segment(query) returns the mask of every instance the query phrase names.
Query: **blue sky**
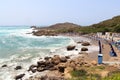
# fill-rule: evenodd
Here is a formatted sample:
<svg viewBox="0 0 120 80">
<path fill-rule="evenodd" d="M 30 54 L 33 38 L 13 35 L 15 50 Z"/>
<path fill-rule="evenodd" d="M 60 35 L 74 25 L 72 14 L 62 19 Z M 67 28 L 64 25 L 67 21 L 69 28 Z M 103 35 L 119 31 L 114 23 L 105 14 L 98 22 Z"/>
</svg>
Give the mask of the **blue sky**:
<svg viewBox="0 0 120 80">
<path fill-rule="evenodd" d="M 81 25 L 89 25 L 100 22 L 101 21 L 112 18 L 114 16 L 120 15 L 120 0 L 0 0 L 0 25 L 51 25 L 57 23 L 68 22 L 72 22 Z"/>
</svg>

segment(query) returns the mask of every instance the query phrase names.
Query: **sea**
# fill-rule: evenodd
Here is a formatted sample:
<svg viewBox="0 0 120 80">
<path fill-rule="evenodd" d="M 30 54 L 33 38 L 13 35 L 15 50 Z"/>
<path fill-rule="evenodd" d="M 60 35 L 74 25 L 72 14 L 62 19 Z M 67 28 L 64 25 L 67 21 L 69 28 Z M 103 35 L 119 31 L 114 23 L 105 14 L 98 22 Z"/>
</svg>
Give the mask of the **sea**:
<svg viewBox="0 0 120 80">
<path fill-rule="evenodd" d="M 45 57 L 46 56 L 50 56 L 54 55 L 54 52 L 58 49 L 64 47 L 68 45 L 72 42 L 73 42 L 71 38 L 67 37 L 59 36 L 35 36 L 30 33 L 34 30 L 28 26 L 0 26 L 0 80 L 14 80 L 14 76 L 27 71 L 28 67 L 32 64 L 37 62 L 36 61 L 40 59 Z M 22 66 L 23 69 L 21 70 L 17 70 L 13 69 L 17 66 Z M 7 65 L 7 67 L 2 67 L 2 65 Z M 58 53 L 59 54 L 60 54 L 59 50 Z"/>
</svg>

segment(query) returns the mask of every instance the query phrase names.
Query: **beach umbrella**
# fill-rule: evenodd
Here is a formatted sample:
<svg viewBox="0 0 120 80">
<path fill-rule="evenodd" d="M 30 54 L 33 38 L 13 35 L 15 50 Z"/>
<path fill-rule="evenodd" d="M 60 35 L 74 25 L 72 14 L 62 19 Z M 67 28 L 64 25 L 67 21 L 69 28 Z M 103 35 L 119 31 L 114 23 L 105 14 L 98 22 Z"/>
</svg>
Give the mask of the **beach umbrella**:
<svg viewBox="0 0 120 80">
<path fill-rule="evenodd" d="M 102 51 L 100 50 L 102 50 L 101 45 L 101 41 L 100 40 L 98 41 L 99 47 L 99 53 L 100 55 Z"/>
<path fill-rule="evenodd" d="M 99 46 L 99 50 L 98 59 L 98 64 L 102 64 L 103 62 L 103 55 L 101 49 L 102 51 L 101 43 L 100 39 L 98 42 Z"/>
<path fill-rule="evenodd" d="M 115 52 L 113 47 L 110 42 L 109 44 L 111 48 L 110 55 L 115 57 L 116 56 L 117 56 L 116 52 Z"/>
</svg>

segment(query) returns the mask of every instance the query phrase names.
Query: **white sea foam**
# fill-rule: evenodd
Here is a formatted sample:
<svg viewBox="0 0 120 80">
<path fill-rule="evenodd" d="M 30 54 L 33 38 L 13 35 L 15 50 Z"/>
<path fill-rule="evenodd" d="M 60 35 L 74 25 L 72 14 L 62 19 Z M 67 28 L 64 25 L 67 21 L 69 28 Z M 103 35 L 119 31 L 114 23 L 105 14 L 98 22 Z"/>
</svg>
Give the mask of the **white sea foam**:
<svg viewBox="0 0 120 80">
<path fill-rule="evenodd" d="M 0 58 L 0 65 L 8 64 L 6 68 L 0 68 L 0 80 L 13 80 L 14 76 L 18 75 L 16 74 L 24 73 L 26 74 L 24 78 L 28 78 L 29 76 L 34 75 L 34 74 L 27 72 L 28 67 L 32 64 L 36 64 L 38 60 L 40 60 L 41 57 L 42 59 L 46 56 L 52 56 L 56 54 L 63 56 L 64 55 L 77 55 L 80 51 L 81 45 L 78 45 L 75 43 L 73 38 L 60 36 L 43 36 L 37 37 L 39 36 L 34 36 L 31 34 L 25 34 L 32 32 L 32 29 L 17 29 L 13 30 L 0 30 L 0 33 L 2 33 L 2 31 L 8 33 L 4 35 L 4 38 L 3 35 L 0 41 L 0 48 L 4 48 L 3 47 L 4 46 L 5 49 L 1 49 L 0 55 L 4 53 L 8 53 L 10 55 L 5 54 L 6 58 Z M 73 45 L 78 46 L 75 48 L 78 48 L 78 51 L 75 50 L 71 51 L 67 51 L 66 46 L 68 46 L 69 45 Z M 15 67 L 19 65 L 20 65 L 24 68 L 21 70 L 17 70 L 19 71 L 14 70 Z M 93 46 L 94 47 L 90 47 L 89 46 L 90 50 L 94 51 L 95 47 Z M 5 52 L 7 47 L 10 48 L 8 52 Z M 14 48 L 13 50 L 11 49 Z M 79 38 L 78 40 L 80 40 Z M 1 45 L 2 44 L 3 44 L 2 46 Z M 7 78 L 6 76 L 7 74 Z"/>
</svg>

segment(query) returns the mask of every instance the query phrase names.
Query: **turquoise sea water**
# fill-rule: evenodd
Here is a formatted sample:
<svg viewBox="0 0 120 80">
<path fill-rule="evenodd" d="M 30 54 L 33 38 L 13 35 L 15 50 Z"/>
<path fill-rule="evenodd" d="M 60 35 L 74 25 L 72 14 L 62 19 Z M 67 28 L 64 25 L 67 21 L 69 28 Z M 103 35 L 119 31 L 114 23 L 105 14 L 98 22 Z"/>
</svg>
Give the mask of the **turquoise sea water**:
<svg viewBox="0 0 120 80">
<path fill-rule="evenodd" d="M 71 41 L 71 39 L 66 37 L 60 36 L 34 36 L 31 34 L 30 34 L 33 30 L 28 26 L 0 26 L 0 66 L 0 80 L 15 80 L 13 79 L 16 74 L 20 74 L 22 72 L 26 72 L 30 65 L 37 62 L 40 58 L 42 58 L 46 56 L 51 56 L 51 51 L 53 56 L 55 53 L 56 55 L 55 50 L 68 45 Z M 14 70 L 15 67 L 19 65 L 20 65 L 24 68 L 19 71 Z M 5 64 L 7 64 L 7 68 L 2 68 L 1 66 Z M 58 54 L 62 52 L 58 51 Z M 6 76 L 7 74 L 7 78 Z"/>
<path fill-rule="evenodd" d="M 68 44 L 70 41 L 70 39 L 68 38 L 58 36 L 60 37 L 52 37 L 44 36 L 36 37 L 38 36 L 33 36 L 30 34 L 25 34 L 28 33 L 32 32 L 32 31 L 29 26 L 1 26 L 0 29 L 0 58 L 4 58 L 8 57 L 6 58 L 10 57 L 9 58 L 14 55 L 18 55 L 21 56 L 27 54 L 40 54 L 40 53 L 42 50 L 45 51 L 45 49 L 48 50 L 55 48 L 62 47 L 68 45 Z"/>
</svg>

